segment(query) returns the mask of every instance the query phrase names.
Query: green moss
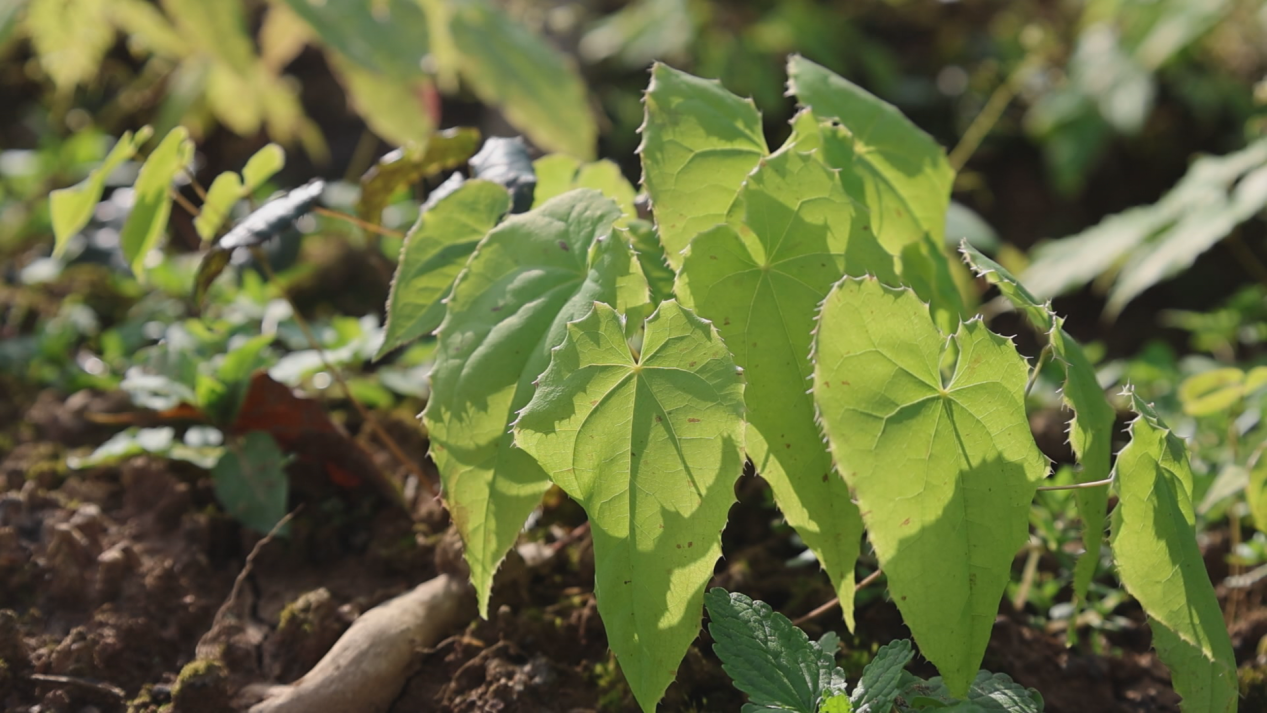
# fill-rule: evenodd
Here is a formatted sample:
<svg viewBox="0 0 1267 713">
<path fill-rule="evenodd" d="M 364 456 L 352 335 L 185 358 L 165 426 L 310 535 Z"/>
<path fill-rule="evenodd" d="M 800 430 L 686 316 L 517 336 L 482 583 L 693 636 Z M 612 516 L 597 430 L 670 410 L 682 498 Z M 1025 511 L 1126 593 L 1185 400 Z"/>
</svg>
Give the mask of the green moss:
<svg viewBox="0 0 1267 713">
<path fill-rule="evenodd" d="M 1246 665 L 1238 669 L 1238 676 L 1239 688 L 1242 699 L 1241 704 L 1241 710 L 1267 710 L 1267 666 Z"/>
<path fill-rule="evenodd" d="M 212 713 L 229 709 L 230 696 L 228 688 L 227 673 L 222 663 L 214 659 L 200 659 L 187 664 L 181 671 L 172 692 L 172 710 L 178 713 Z"/>
</svg>

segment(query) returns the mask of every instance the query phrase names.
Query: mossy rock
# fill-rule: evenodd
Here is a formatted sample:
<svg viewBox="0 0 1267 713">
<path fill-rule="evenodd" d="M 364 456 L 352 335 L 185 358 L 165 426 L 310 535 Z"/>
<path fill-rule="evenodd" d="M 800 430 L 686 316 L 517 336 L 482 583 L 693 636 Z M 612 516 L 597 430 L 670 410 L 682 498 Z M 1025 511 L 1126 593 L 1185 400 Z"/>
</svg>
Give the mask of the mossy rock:
<svg viewBox="0 0 1267 713">
<path fill-rule="evenodd" d="M 227 671 L 222 663 L 216 660 L 200 659 L 187 664 L 182 670 L 172 691 L 172 713 L 218 713 L 231 710 Z"/>
</svg>

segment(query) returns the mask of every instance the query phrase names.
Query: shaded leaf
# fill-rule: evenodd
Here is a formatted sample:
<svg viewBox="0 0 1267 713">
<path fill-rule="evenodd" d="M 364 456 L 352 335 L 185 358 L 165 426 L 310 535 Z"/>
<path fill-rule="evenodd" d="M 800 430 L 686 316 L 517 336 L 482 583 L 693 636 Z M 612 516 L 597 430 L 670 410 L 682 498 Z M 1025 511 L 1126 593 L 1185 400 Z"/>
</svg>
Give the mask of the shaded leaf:
<svg viewBox="0 0 1267 713">
<path fill-rule="evenodd" d="M 413 185 L 426 178 L 457 167 L 466 162 L 478 146 L 480 135 L 476 128 L 453 128 L 435 133 L 423 143 L 399 148 L 383 156 L 360 179 L 361 193 L 356 209 L 359 217 L 376 225 L 381 223 L 381 214 L 395 191 L 401 187 Z"/>
<path fill-rule="evenodd" d="M 662 245 L 653 225 L 646 220 L 633 220 L 628 223 L 627 233 L 638 258 L 639 263 L 650 290 L 652 301 L 657 304 L 661 301 L 674 297 L 675 272 L 668 266 Z"/>
<path fill-rule="evenodd" d="M 116 434 L 96 448 L 91 454 L 85 457 L 69 456 L 66 464 L 73 469 L 86 469 L 117 464 L 137 455 L 150 454 L 190 463 L 198 467 L 209 470 L 220 460 L 225 449 L 217 444 L 193 444 L 176 440 L 174 427 L 129 428 Z"/>
<path fill-rule="evenodd" d="M 1122 584 L 1139 602 L 1150 621 L 1154 643 L 1163 662 L 1170 668 L 1175 689 L 1183 698 L 1184 711 L 1236 711 L 1238 693 L 1235 660 L 1223 617 L 1197 543 L 1192 500 L 1192 474 L 1183 440 L 1167 429 L 1150 406 L 1131 392 L 1132 407 L 1139 416 L 1131 423 L 1131 441 L 1117 458 L 1115 486 L 1120 500 L 1112 515 L 1111 543 Z"/>
<path fill-rule="evenodd" d="M 435 112 L 434 88 L 429 79 L 424 76 L 402 78 L 389 74 L 382 74 L 337 56 L 331 57 L 333 67 L 348 95 L 350 102 L 372 131 L 390 144 L 404 146 L 412 143 L 425 144 L 434 132 L 439 119 Z"/>
<path fill-rule="evenodd" d="M 668 263 L 675 271 L 682 266 L 682 252 L 696 234 L 725 222 L 742 182 L 768 152 L 758 111 L 750 99 L 742 99 L 724 89 L 718 81 L 701 79 L 659 63 L 652 67 L 652 79 L 645 96 L 646 113 L 639 150 L 643 169 L 643 185 L 651 197 L 658 231 Z"/>
<path fill-rule="evenodd" d="M 710 619 L 709 631 L 715 641 L 713 648 L 736 688 L 748 694 L 748 702 L 743 709 L 744 713 L 772 710 L 798 711 L 802 713 L 817 713 L 820 702 L 844 688 L 844 674 L 835 664 L 835 655 L 810 642 L 806 634 L 780 613 L 774 612 L 769 604 L 715 587 L 704 596 Z"/>
<path fill-rule="evenodd" d="M 544 150 L 568 153 L 585 160 L 593 157 L 596 148 L 597 126 L 588 102 L 586 87 L 572 60 L 486 0 L 467 0 L 447 3 L 450 14 L 449 34 L 459 63 L 458 70 L 483 102 L 501 109 L 508 121 Z"/>
<path fill-rule="evenodd" d="M 747 378 L 745 401 L 748 415 L 745 448 L 758 473 L 769 482 L 781 512 L 817 557 L 836 589 L 847 626 L 853 627 L 854 570 L 862 538 L 862 523 L 846 482 L 833 472 L 832 461 L 815 420 L 814 398 L 804 390 L 812 368 L 808 360 L 817 308 L 833 284 L 846 272 L 879 274 L 895 282 L 889 256 L 855 218 L 855 210 L 832 171 L 808 155 L 787 148 L 762 161 L 743 186 L 732 211 L 739 216 L 732 223 L 746 225 L 747 241 L 731 225 L 718 226 L 697 236 L 689 246 L 675 287 L 679 297 L 715 323 Z"/>
<path fill-rule="evenodd" d="M 1249 480 L 1246 490 L 1246 498 L 1255 527 L 1261 532 L 1267 532 L 1267 458 L 1263 458 L 1263 452 L 1259 451 L 1256 455 L 1249 472 Z"/>
<path fill-rule="evenodd" d="M 422 213 L 405 238 L 388 300 L 386 332 L 376 358 L 434 331 L 446 315 L 444 301 L 449 296 L 454 281 L 478 242 L 493 228 L 510 207 L 510 195 L 502 186 L 482 180 L 471 180 Z"/>
<path fill-rule="evenodd" d="M 286 514 L 289 485 L 285 470 L 288 460 L 270 434 L 253 430 L 241 438 L 230 440 L 224 455 L 211 471 L 216 496 L 228 514 L 258 532 L 266 533 Z"/>
<path fill-rule="evenodd" d="M 379 0 L 373 3 L 362 0 L 326 0 L 316 3 L 305 0 L 285 0 L 287 6 L 306 22 L 323 42 L 364 69 L 399 79 L 424 77 L 423 62 L 428 53 L 429 23 L 417 0 Z"/>
<path fill-rule="evenodd" d="M 149 156 L 141 168 L 134 186 L 135 195 L 133 206 L 120 233 L 119 242 L 124 258 L 138 277 L 144 273 L 146 259 L 150 251 L 156 248 L 165 232 L 170 215 L 172 199 L 170 193 L 175 176 L 192 161 L 194 148 L 186 129 L 179 126 L 170 132 Z"/>
<path fill-rule="evenodd" d="M 96 205 L 100 202 L 106 178 L 116 169 L 135 155 L 136 151 L 152 137 L 152 129 L 147 126 L 134 133 L 125 131 L 101 164 L 83 181 L 69 188 L 55 190 L 50 193 L 50 215 L 55 235 L 54 255 L 59 257 L 63 253 L 70 238 L 84 227 L 91 218 Z"/>
<path fill-rule="evenodd" d="M 906 685 L 898 694 L 907 701 L 922 700 L 941 705 L 930 705 L 964 713 L 1043 713 L 1043 700 L 1037 691 L 1021 686 L 1005 674 L 978 671 L 965 697 L 959 698 L 953 697 L 939 676 L 927 681 L 917 680 Z M 898 705 L 898 711 L 916 710 L 915 706 Z"/>
<path fill-rule="evenodd" d="M 846 278 L 836 285 L 823 303 L 814 346 L 814 395 L 837 468 L 851 486 L 894 599 L 923 654 L 938 667 L 953 693 L 966 693 L 983 656 L 1015 554 L 1028 538 L 1029 508 L 1039 481 L 1047 475 L 1048 464 L 1030 434 L 1023 396 L 1030 370 L 1009 341 L 990 332 L 977 320 L 961 323 L 954 335 L 944 335 L 932 321 L 928 308 L 909 290 L 887 288 L 875 280 Z"/>
<path fill-rule="evenodd" d="M 576 190 L 556 198 L 531 212 L 509 217 L 486 235 L 457 279 L 441 326 L 432 383 L 432 396 L 423 415 L 431 440 L 431 454 L 441 475 L 447 506 L 465 544 L 465 554 L 479 598 L 481 615 L 486 613 L 493 574 L 550 483 L 549 477 L 525 451 L 513 447 L 508 425 L 533 396 L 533 383 L 550 363 L 550 349 L 563 341 L 566 323 L 589 313 L 595 300 L 616 303 L 618 280 L 630 272 L 633 257 L 624 242 L 608 238 L 620 208 L 593 190 Z"/>
<path fill-rule="evenodd" d="M 597 303 L 582 320 L 568 324 L 565 337 L 515 424 L 515 440 L 589 515 L 595 547 L 595 592 L 610 646 L 643 711 L 654 711 L 692 640 L 698 635 L 704 590 L 721 552 L 720 534 L 735 498 L 734 485 L 742 471 L 743 383 L 722 341 L 710 324 L 669 300 L 647 321 L 642 353 L 636 360 L 625 341 L 623 320 L 609 305 Z"/>
<path fill-rule="evenodd" d="M 905 668 L 914 656 L 910 640 L 903 639 L 890 642 L 879 649 L 872 660 L 864 669 L 862 675 L 851 697 L 851 701 L 856 713 L 889 713 L 898 697 L 905 682 Z"/>
</svg>

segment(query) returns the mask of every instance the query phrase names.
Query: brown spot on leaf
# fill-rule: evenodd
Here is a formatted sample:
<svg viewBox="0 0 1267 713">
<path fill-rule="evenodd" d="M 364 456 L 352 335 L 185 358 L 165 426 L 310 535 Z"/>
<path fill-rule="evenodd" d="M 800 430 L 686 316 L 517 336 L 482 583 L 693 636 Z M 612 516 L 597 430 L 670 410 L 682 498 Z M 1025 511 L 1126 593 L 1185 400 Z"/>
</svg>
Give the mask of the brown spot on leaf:
<svg viewBox="0 0 1267 713">
<path fill-rule="evenodd" d="M 688 422 L 691 423 L 696 423 L 700 422 L 700 419 L 694 418 L 688 418 Z"/>
<path fill-rule="evenodd" d="M 570 252 L 570 247 L 565 241 L 561 240 L 557 242 L 560 249 L 566 252 Z"/>
</svg>

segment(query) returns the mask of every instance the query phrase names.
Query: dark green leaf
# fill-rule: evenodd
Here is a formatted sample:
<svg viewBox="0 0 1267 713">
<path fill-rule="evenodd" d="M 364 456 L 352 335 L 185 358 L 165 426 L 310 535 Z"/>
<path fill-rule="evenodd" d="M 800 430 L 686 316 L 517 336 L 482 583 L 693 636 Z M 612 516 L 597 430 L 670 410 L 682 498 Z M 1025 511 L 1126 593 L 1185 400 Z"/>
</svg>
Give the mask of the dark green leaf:
<svg viewBox="0 0 1267 713">
<path fill-rule="evenodd" d="M 241 438 L 229 442 L 228 450 L 211 472 L 217 498 L 228 513 L 245 525 L 259 532 L 268 532 L 287 512 L 288 484 L 285 468 L 290 459 L 281 451 L 271 435 L 262 431 L 251 431 Z"/>
</svg>

